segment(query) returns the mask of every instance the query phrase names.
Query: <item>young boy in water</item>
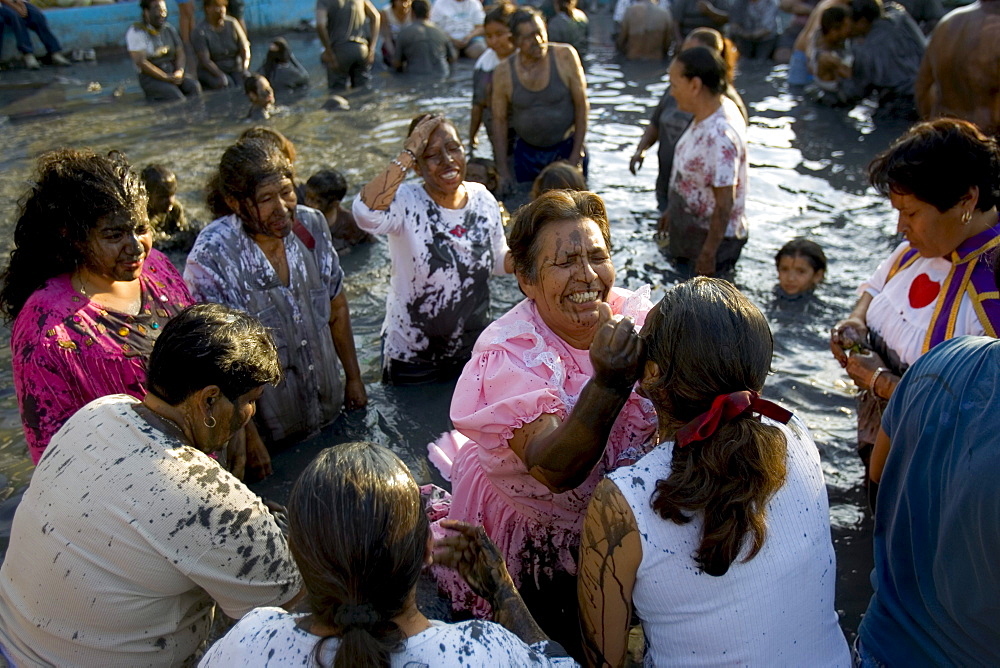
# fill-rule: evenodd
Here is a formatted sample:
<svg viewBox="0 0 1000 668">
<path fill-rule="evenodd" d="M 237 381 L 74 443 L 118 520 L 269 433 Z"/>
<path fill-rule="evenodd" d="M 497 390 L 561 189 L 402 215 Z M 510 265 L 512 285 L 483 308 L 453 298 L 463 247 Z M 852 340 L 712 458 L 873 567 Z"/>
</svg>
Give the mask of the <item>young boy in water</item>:
<svg viewBox="0 0 1000 668">
<path fill-rule="evenodd" d="M 826 257 L 821 247 L 814 242 L 803 238 L 796 238 L 785 244 L 775 256 L 779 282 L 775 292 L 778 298 L 795 300 L 809 296 L 818 284 L 823 280 L 827 265 Z"/>
<path fill-rule="evenodd" d="M 334 247 L 340 256 L 349 252 L 350 248 L 361 243 L 375 242 L 375 237 L 358 227 L 351 212 L 340 205 L 346 195 L 347 187 L 345 178 L 336 169 L 326 169 L 316 173 L 306 181 L 304 204 L 318 210 L 324 214 L 330 229 Z"/>
</svg>

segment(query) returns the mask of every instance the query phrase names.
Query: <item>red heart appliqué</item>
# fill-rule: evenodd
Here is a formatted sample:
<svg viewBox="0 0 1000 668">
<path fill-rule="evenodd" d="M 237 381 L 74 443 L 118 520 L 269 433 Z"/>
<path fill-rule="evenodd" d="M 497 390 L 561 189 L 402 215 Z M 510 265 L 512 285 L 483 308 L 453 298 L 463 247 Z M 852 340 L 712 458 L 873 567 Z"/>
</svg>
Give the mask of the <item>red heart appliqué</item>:
<svg viewBox="0 0 1000 668">
<path fill-rule="evenodd" d="M 940 283 L 934 281 L 926 274 L 920 274 L 915 278 L 910 287 L 909 292 L 909 300 L 911 307 L 918 309 L 923 308 L 934 302 L 940 292 L 941 288 Z"/>
</svg>

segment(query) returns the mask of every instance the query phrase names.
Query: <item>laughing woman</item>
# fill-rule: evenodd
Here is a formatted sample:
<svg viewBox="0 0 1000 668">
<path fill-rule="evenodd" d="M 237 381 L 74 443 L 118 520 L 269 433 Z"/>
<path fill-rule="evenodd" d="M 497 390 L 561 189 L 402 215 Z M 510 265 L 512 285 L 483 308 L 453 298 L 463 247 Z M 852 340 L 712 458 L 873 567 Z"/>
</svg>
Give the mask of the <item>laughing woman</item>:
<svg viewBox="0 0 1000 668">
<path fill-rule="evenodd" d="M 507 248 L 499 207 L 493 196 L 481 184 L 465 181 L 466 160 L 461 140 L 454 125 L 444 117 L 425 115 L 413 119 L 404 147 L 383 171 L 362 189 L 352 208 L 359 227 L 371 233 L 388 236 L 392 268 L 383 329 L 383 381 L 394 384 L 415 384 L 455 378 L 469 359 L 473 344 L 491 320 L 488 280 L 491 274 L 503 274 Z M 418 169 L 423 182 L 403 181 L 410 169 Z"/>
<path fill-rule="evenodd" d="M 595 193 L 554 190 L 517 211 L 510 239 L 515 274 L 526 298 L 483 332 L 457 385 L 451 407 L 451 418 L 460 435 L 447 435 L 431 447 L 431 458 L 454 487 L 449 519 L 483 525 L 500 550 L 528 606 L 545 631 L 575 655 L 579 655 L 579 629 L 575 604 L 576 553 L 584 512 L 592 491 L 605 473 L 640 456 L 655 427 L 655 413 L 650 402 L 631 391 L 639 370 L 641 345 L 635 328 L 651 305 L 644 295 L 614 287 L 615 273 L 610 254 L 610 232 L 604 203 Z M 452 573 L 438 572 L 439 580 L 451 593 L 454 605 L 482 615 L 488 609 Z"/>
</svg>

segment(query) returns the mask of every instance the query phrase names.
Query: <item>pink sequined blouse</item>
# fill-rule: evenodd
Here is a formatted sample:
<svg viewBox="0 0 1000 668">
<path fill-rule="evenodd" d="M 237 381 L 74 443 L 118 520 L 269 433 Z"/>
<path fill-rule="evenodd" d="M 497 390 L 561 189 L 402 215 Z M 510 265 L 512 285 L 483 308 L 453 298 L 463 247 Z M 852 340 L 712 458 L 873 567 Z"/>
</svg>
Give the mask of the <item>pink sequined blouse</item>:
<svg viewBox="0 0 1000 668">
<path fill-rule="evenodd" d="M 73 289 L 69 273 L 54 277 L 33 293 L 13 323 L 11 343 L 15 387 L 25 434 L 32 460 L 37 464 L 51 438 L 78 409 L 98 397 L 126 393 L 142 400 L 146 393 L 146 366 L 153 343 L 166 323 L 193 300 L 182 278 L 166 256 L 154 249 L 150 251 L 141 275 L 142 303 L 140 313 L 134 316 L 110 312 Z"/>
</svg>

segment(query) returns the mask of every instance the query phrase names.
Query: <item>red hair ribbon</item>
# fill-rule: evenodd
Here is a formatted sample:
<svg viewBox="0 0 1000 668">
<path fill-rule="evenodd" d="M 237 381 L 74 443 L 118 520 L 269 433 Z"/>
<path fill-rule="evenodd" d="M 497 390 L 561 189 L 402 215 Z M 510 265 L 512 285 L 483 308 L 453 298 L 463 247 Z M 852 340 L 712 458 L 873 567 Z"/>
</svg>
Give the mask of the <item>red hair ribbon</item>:
<svg viewBox="0 0 1000 668">
<path fill-rule="evenodd" d="M 710 409 L 681 427 L 675 434 L 675 446 L 684 447 L 693 442 L 707 439 L 714 434 L 720 423 L 729 421 L 749 410 L 785 424 L 791 419 L 792 413 L 776 404 L 760 398 L 756 391 L 741 391 L 717 396 Z"/>
</svg>

